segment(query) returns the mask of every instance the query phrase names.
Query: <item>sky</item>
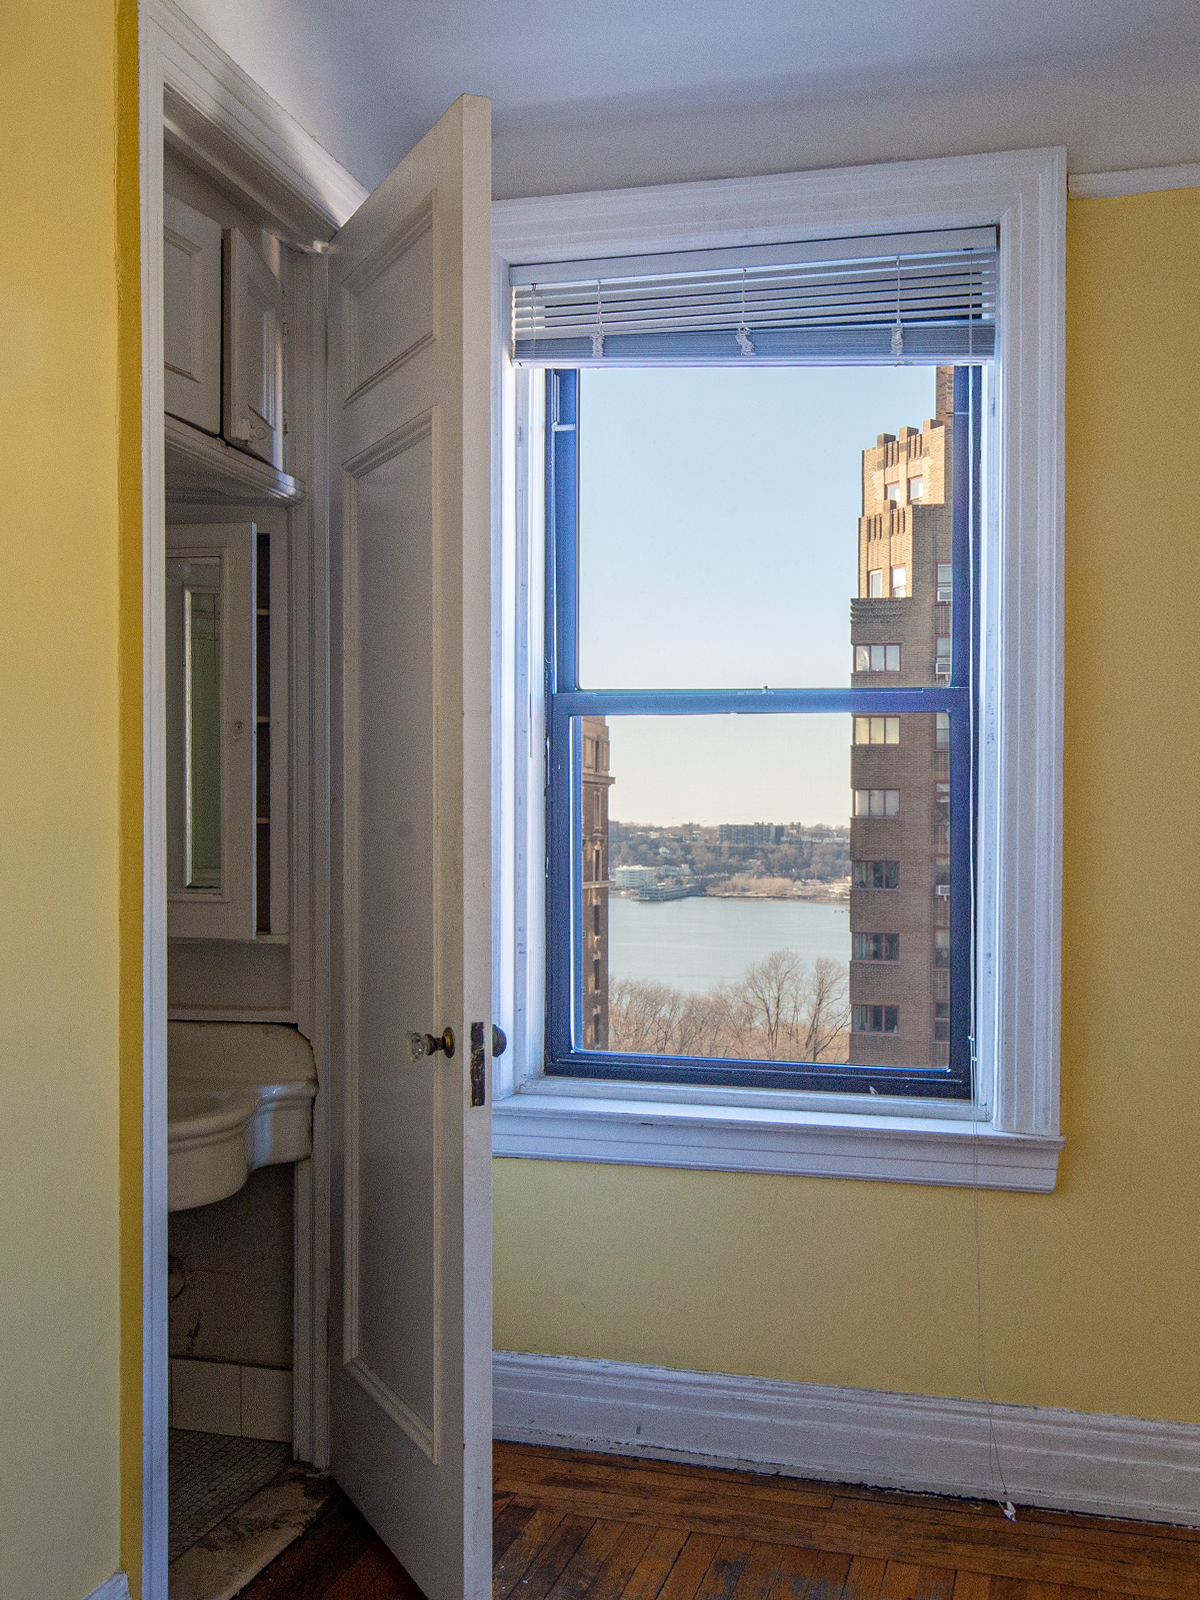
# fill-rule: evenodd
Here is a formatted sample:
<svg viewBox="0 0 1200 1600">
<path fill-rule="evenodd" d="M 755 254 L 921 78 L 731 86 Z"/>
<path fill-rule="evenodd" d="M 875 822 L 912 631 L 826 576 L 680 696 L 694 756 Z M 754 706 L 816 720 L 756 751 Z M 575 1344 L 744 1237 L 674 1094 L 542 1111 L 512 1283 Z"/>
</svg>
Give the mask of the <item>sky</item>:
<svg viewBox="0 0 1200 1600">
<path fill-rule="evenodd" d="M 583 688 L 848 687 L 851 665 L 849 603 L 857 588 L 857 520 L 861 511 L 861 453 L 881 433 L 921 424 L 935 411 L 933 367 L 585 370 L 580 377 L 580 683 Z M 612 817 L 642 823 L 790 822 L 846 824 L 849 805 L 849 716 L 824 714 L 804 717 L 611 718 Z"/>
</svg>

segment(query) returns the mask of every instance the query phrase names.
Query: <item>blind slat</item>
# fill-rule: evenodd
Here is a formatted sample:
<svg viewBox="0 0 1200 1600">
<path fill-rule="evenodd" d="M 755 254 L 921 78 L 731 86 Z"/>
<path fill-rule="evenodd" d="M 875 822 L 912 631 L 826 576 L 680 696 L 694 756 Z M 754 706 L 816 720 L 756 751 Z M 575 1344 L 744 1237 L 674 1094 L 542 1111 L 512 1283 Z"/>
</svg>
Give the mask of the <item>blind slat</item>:
<svg viewBox="0 0 1200 1600">
<path fill-rule="evenodd" d="M 770 258 L 755 260 L 755 249 L 688 253 L 686 257 L 659 258 L 671 271 L 633 271 L 655 265 L 654 257 L 511 268 L 513 359 L 520 365 L 738 361 L 755 358 L 774 361 L 987 359 L 994 351 L 997 254 L 995 229 L 976 229 L 965 235 L 826 241 L 791 247 L 809 258 L 786 261 L 787 246 L 755 247 Z M 889 256 L 883 247 L 901 243 L 906 247 Z"/>
</svg>

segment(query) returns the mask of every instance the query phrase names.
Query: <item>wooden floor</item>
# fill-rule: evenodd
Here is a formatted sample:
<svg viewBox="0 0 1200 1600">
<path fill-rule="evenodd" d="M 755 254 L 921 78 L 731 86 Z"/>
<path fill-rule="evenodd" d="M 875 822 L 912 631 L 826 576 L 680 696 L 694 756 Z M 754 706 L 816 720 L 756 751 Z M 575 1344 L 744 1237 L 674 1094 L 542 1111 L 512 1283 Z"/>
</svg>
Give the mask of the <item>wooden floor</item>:
<svg viewBox="0 0 1200 1600">
<path fill-rule="evenodd" d="M 1014 1523 L 996 1505 L 497 1443 L 494 1456 L 494 1600 L 1017 1600 L 1184 1600 L 1200 1596 L 1200 1531 L 1019 1508 Z M 344 1499 L 243 1591 L 242 1600 L 421 1600 L 420 1591 Z"/>
</svg>

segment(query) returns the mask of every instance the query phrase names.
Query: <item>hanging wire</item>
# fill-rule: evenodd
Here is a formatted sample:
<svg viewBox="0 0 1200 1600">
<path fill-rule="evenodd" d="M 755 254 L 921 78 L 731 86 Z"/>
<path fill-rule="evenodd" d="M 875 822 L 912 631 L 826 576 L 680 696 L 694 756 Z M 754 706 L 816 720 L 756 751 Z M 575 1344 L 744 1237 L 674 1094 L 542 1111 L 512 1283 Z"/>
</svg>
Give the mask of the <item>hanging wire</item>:
<svg viewBox="0 0 1200 1600">
<path fill-rule="evenodd" d="M 904 350 L 904 337 L 901 316 L 901 257 L 896 255 L 896 317 L 891 336 L 891 353 L 893 357 L 900 357 Z"/>
<path fill-rule="evenodd" d="M 597 359 L 603 357 L 605 337 L 603 329 L 603 311 L 601 281 L 597 278 L 596 287 L 596 315 L 597 327 L 591 336 L 593 357 Z"/>
<path fill-rule="evenodd" d="M 735 335 L 740 352 L 744 356 L 751 356 L 755 354 L 755 347 L 749 333 L 746 316 L 746 270 L 743 266 L 741 273 L 741 300 L 740 319 Z"/>
</svg>

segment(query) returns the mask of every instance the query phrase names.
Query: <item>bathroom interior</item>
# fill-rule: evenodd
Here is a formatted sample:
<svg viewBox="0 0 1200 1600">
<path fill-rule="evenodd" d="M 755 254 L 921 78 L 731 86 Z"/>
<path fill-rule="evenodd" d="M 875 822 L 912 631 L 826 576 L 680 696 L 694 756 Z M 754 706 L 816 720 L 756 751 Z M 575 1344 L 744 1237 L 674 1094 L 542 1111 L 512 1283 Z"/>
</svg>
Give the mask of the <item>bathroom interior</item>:
<svg viewBox="0 0 1200 1600">
<path fill-rule="evenodd" d="M 169 108 L 163 162 L 165 412 L 168 946 L 169 1547 L 172 1600 L 222 1600 L 313 1518 L 333 1486 L 311 1466 L 311 1263 L 313 1112 L 318 1086 L 313 1043 L 321 1010 L 314 999 L 311 748 L 304 709 L 313 703 L 311 624 L 323 588 L 313 548 L 306 302 L 315 258 L 264 204 L 200 154 Z"/>
</svg>

